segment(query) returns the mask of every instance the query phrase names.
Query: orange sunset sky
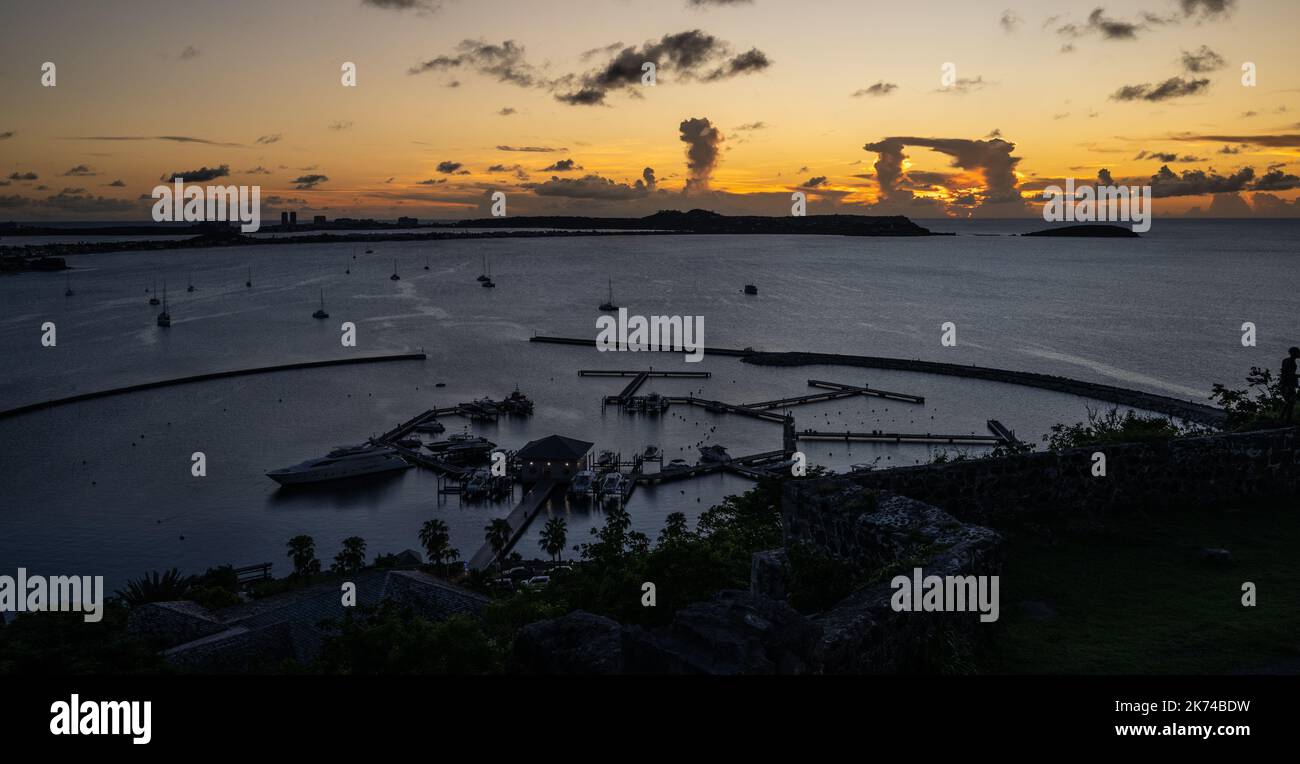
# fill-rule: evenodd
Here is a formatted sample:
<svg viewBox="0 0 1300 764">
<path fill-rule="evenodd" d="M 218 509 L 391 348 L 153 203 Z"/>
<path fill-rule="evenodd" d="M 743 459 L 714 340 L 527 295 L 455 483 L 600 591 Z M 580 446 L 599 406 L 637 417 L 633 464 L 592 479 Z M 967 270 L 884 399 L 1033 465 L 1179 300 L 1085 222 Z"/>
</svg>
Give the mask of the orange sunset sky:
<svg viewBox="0 0 1300 764">
<path fill-rule="evenodd" d="M 493 189 L 507 192 L 510 214 L 645 215 L 660 209 L 706 208 L 726 213 L 788 215 L 793 190 L 807 193 L 809 214 L 844 212 L 935 217 L 1032 217 L 1038 191 L 1067 177 L 1154 186 L 1157 214 L 1295 217 L 1300 186 L 1300 3 L 1295 0 L 1151 0 L 1106 4 L 1049 0 L 867 2 L 863 0 L 585 0 L 334 0 L 186 2 L 48 0 L 3 6 L 0 28 L 0 220 L 149 220 L 150 189 L 169 178 L 262 186 L 264 217 L 286 208 L 304 215 L 442 218 L 481 217 Z M 357 87 L 341 84 L 343 62 L 356 63 Z M 42 87 L 42 64 L 56 65 L 56 86 Z M 643 62 L 658 66 L 655 86 L 642 85 Z M 1255 85 L 1243 85 L 1243 64 L 1254 64 Z"/>
</svg>

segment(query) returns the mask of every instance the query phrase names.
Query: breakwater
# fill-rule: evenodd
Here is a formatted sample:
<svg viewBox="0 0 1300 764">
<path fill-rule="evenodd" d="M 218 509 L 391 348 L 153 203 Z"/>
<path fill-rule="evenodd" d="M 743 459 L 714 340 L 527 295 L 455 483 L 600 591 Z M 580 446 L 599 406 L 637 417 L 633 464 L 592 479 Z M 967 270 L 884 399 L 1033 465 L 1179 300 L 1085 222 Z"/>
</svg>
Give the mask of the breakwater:
<svg viewBox="0 0 1300 764">
<path fill-rule="evenodd" d="M 157 381 L 81 394 L 38 402 L 6 410 L 0 412 L 1 419 L 72 403 L 178 385 L 266 373 L 336 366 L 426 359 L 426 353 L 406 353 L 293 363 L 273 366 L 223 371 Z"/>
</svg>

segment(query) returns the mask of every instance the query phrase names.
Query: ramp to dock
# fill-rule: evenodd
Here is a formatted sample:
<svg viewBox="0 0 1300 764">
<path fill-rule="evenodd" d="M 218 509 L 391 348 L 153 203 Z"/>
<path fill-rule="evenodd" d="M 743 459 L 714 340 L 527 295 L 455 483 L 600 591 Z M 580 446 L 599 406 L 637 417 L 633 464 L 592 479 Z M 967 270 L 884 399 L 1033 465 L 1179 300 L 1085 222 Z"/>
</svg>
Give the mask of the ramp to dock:
<svg viewBox="0 0 1300 764">
<path fill-rule="evenodd" d="M 994 436 L 917 433 L 855 432 L 846 431 L 840 432 L 806 430 L 797 433 L 796 438 L 800 440 L 830 440 L 852 442 L 935 444 L 970 445 L 985 445 L 996 446 L 1004 443 L 1002 438 Z"/>
<path fill-rule="evenodd" d="M 507 554 L 517 542 L 523 532 L 546 503 L 552 494 L 560 484 L 555 480 L 549 479 L 537 483 L 527 492 L 519 503 L 506 518 L 511 530 L 509 541 L 501 551 L 502 555 Z M 474 570 L 485 570 L 497 560 L 497 554 L 489 543 L 485 543 L 469 561 L 469 567 Z"/>
</svg>

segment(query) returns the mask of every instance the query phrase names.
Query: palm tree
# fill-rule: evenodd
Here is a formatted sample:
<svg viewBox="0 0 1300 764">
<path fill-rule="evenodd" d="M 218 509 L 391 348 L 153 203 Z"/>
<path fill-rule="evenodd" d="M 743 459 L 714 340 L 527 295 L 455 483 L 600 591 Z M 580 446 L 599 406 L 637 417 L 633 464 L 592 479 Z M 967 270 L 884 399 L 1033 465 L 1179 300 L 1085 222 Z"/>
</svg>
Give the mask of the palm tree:
<svg viewBox="0 0 1300 764">
<path fill-rule="evenodd" d="M 294 575 L 300 577 L 306 577 L 320 573 L 320 562 L 315 555 L 315 541 L 310 535 L 298 535 L 288 541 L 287 546 L 289 551 L 288 556 L 292 559 L 294 567 Z"/>
<path fill-rule="evenodd" d="M 430 564 L 437 565 L 450 561 L 449 552 L 455 552 L 450 546 L 449 528 L 445 522 L 437 518 L 426 521 L 419 530 L 419 539 L 425 550 Z"/>
<path fill-rule="evenodd" d="M 551 517 L 546 523 L 540 536 L 542 548 L 551 556 L 553 560 L 557 560 L 564 549 L 567 541 L 567 523 L 562 517 Z"/>
<path fill-rule="evenodd" d="M 182 576 L 177 568 L 172 568 L 160 575 L 156 570 L 138 579 L 128 581 L 126 588 L 115 593 L 118 598 L 131 607 L 148 603 L 172 601 L 183 599 L 190 587 L 190 580 Z"/>
<path fill-rule="evenodd" d="M 343 549 L 336 555 L 333 568 L 336 572 L 349 573 L 358 571 L 365 565 L 365 553 L 366 543 L 361 537 L 353 536 L 342 540 Z"/>
<path fill-rule="evenodd" d="M 485 539 L 492 549 L 499 561 L 512 536 L 512 530 L 508 522 L 502 518 L 495 518 L 485 528 Z"/>
</svg>

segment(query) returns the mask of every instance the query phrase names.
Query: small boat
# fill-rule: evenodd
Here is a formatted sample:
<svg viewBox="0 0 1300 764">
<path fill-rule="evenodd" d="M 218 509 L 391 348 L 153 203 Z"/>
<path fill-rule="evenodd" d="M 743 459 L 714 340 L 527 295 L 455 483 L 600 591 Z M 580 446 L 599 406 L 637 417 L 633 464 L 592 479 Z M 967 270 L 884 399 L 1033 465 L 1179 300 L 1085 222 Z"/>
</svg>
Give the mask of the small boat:
<svg viewBox="0 0 1300 764">
<path fill-rule="evenodd" d="M 672 460 L 661 468 L 661 472 L 676 472 L 690 469 L 690 465 L 683 459 L 678 458 Z"/>
<path fill-rule="evenodd" d="M 604 501 L 620 501 L 624 498 L 625 478 L 621 472 L 613 471 L 605 474 L 600 481 L 600 492 Z"/>
<path fill-rule="evenodd" d="M 480 282 L 485 282 L 491 279 L 486 275 L 487 271 L 486 262 L 486 257 L 484 254 L 483 259 L 483 272 L 478 276 L 476 280 Z"/>
<path fill-rule="evenodd" d="M 744 294 L 749 295 L 758 295 L 758 290 L 756 286 L 757 285 L 749 284 L 744 286 Z"/>
<path fill-rule="evenodd" d="M 246 287 L 250 288 L 252 287 L 251 274 L 251 265 L 248 269 L 248 276 L 246 282 Z"/>
<path fill-rule="evenodd" d="M 617 454 L 610 450 L 604 450 L 600 452 L 597 461 L 597 465 L 603 467 L 609 467 L 616 466 L 618 461 Z"/>
<path fill-rule="evenodd" d="M 323 297 L 323 289 L 321 289 L 320 303 L 320 307 L 312 314 L 313 318 L 320 319 L 324 319 L 329 318 L 329 313 L 325 312 Z"/>
<path fill-rule="evenodd" d="M 423 269 L 427 271 L 431 269 L 430 268 L 428 261 L 428 257 L 426 255 L 426 262 Z"/>
<path fill-rule="evenodd" d="M 487 266 L 487 272 L 486 277 L 480 279 L 482 287 L 489 288 L 493 288 L 497 285 L 492 281 L 490 273 L 490 262 Z"/>
<path fill-rule="evenodd" d="M 415 425 L 413 429 L 418 432 L 435 433 L 440 433 L 445 431 L 445 427 L 441 422 L 436 419 L 430 419 Z"/>
<path fill-rule="evenodd" d="M 65 297 L 73 296 L 74 293 L 70 285 L 70 273 L 66 278 Z"/>
<path fill-rule="evenodd" d="M 368 249 L 365 250 L 365 254 L 371 254 L 373 253 L 373 249 L 366 248 Z"/>
<path fill-rule="evenodd" d="M 613 303 L 612 296 L 612 278 L 609 278 L 607 300 L 599 306 L 599 310 L 604 311 L 616 311 L 619 309 L 617 305 Z"/>
<path fill-rule="evenodd" d="M 487 469 L 477 469 L 471 473 L 470 477 L 464 484 L 462 491 L 462 495 L 467 498 L 481 498 L 487 494 L 491 485 L 490 474 Z"/>
<path fill-rule="evenodd" d="M 394 259 L 394 273 L 390 276 L 390 280 L 395 281 L 400 280 L 400 277 L 397 272 L 396 265 L 396 259 Z"/>
<path fill-rule="evenodd" d="M 450 436 L 448 440 L 426 444 L 426 448 L 435 453 L 440 454 L 450 460 L 470 459 L 484 456 L 497 446 L 496 444 L 484 438 L 465 433 Z"/>
<path fill-rule="evenodd" d="M 590 493 L 595 482 L 596 476 L 594 472 L 590 470 L 581 470 L 574 474 L 569 486 L 568 491 L 569 495 L 585 495 Z"/>
<path fill-rule="evenodd" d="M 164 287 L 163 308 L 162 312 L 158 314 L 156 322 L 159 327 L 170 327 L 171 323 L 171 318 L 167 308 L 166 297 L 166 285 L 164 282 Z"/>
<path fill-rule="evenodd" d="M 405 448 L 414 450 L 420 448 L 424 443 L 417 437 L 409 437 L 396 441 L 397 444 Z"/>
<path fill-rule="evenodd" d="M 192 274 L 187 277 L 188 284 L 187 288 L 187 292 L 191 293 L 195 291 L 195 288 L 192 282 Z"/>
<path fill-rule="evenodd" d="M 447 385 L 446 384 L 445 382 L 439 382 L 435 384 L 436 389 L 437 388 L 443 388 Z"/>
<path fill-rule="evenodd" d="M 725 447 L 719 445 L 701 446 L 699 450 L 703 461 L 719 463 L 724 462 L 729 462 L 731 458 Z"/>
<path fill-rule="evenodd" d="M 157 296 L 156 280 L 155 278 L 154 283 L 152 290 L 152 294 L 149 300 L 149 305 L 156 306 L 160 304 L 160 302 Z"/>
<path fill-rule="evenodd" d="M 503 401 L 499 405 L 502 410 L 509 414 L 522 415 L 529 415 L 533 413 L 534 409 L 534 403 L 516 387 L 512 393 Z"/>
<path fill-rule="evenodd" d="M 644 460 L 653 460 L 661 457 L 661 451 L 656 445 L 648 445 L 644 450 L 642 456 Z"/>
</svg>

